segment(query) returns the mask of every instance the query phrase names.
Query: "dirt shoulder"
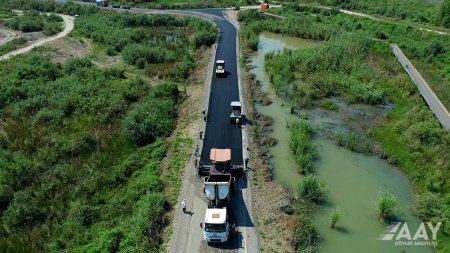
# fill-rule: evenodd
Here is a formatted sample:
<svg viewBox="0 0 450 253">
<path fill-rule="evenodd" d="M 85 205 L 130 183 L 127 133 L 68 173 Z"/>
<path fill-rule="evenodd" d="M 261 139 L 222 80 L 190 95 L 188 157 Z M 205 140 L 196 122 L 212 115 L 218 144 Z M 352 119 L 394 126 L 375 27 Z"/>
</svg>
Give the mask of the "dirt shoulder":
<svg viewBox="0 0 450 253">
<path fill-rule="evenodd" d="M 21 54 L 28 52 L 34 48 L 42 45 L 51 41 L 61 38 L 65 36 L 73 30 L 74 26 L 74 19 L 72 16 L 64 15 L 60 14 L 60 15 L 63 19 L 64 25 L 64 30 L 61 32 L 53 36 L 38 39 L 29 45 L 27 46 L 13 51 L 0 57 L 0 60 L 6 60 L 12 57 L 13 56 Z"/>
<path fill-rule="evenodd" d="M 198 59 L 196 68 L 190 78 L 186 87 L 186 98 L 180 107 L 179 116 L 177 123 L 177 127 L 170 138 L 172 143 L 169 147 L 167 155 L 163 161 L 163 171 L 161 177 L 166 186 L 166 193 L 175 208 L 167 215 L 167 224 L 164 236 L 165 245 L 163 246 L 164 251 L 173 252 L 200 252 L 200 245 L 194 242 L 194 238 L 200 239 L 202 236 L 199 225 L 202 220 L 202 215 L 206 208 L 206 204 L 202 198 L 203 192 L 201 192 L 201 180 L 196 177 L 196 170 L 193 163 L 194 159 L 192 152 L 195 145 L 201 146 L 197 137 L 199 130 L 205 128 L 205 122 L 200 119 L 200 113 L 202 108 L 207 108 L 209 99 L 210 88 L 216 45 L 214 45 L 210 48 L 205 48 L 197 52 L 196 59 Z M 190 213 L 190 215 L 182 213 L 178 203 L 185 198 L 186 200 L 186 206 Z M 180 138 L 184 143 L 180 154 L 177 142 Z M 180 168 L 175 169 L 173 165 L 174 161 L 179 161 Z"/>
</svg>

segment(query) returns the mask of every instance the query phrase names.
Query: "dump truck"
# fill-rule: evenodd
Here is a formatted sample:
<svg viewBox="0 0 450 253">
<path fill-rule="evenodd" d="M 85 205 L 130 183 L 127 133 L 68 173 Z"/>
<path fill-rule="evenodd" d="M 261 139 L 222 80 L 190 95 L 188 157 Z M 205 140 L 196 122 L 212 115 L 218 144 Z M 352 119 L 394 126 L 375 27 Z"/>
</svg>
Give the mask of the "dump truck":
<svg viewBox="0 0 450 253">
<path fill-rule="evenodd" d="M 205 219 L 201 226 L 203 230 L 204 240 L 208 242 L 225 242 L 228 240 L 230 227 L 230 211 L 228 208 L 230 197 L 230 195 L 234 193 L 235 185 L 235 177 L 233 177 L 230 170 L 229 170 L 231 158 L 231 149 L 214 149 L 216 148 L 212 149 L 211 148 L 210 159 L 213 164 L 214 169 L 204 180 L 204 192 L 208 201 L 208 208 L 205 213 Z"/>
<path fill-rule="evenodd" d="M 230 224 L 228 214 L 226 206 L 225 208 L 216 208 L 206 209 L 205 215 L 204 226 L 203 223 L 200 225 L 203 231 L 204 240 L 208 242 L 213 243 L 226 242 L 229 238 L 231 225 Z"/>
<path fill-rule="evenodd" d="M 96 5 L 99 6 L 108 7 L 108 1 L 106 0 L 96 0 Z"/>
<path fill-rule="evenodd" d="M 231 107 L 230 122 L 234 124 L 236 124 L 240 123 L 241 118 L 241 114 L 242 104 L 238 101 L 232 101 L 230 107 Z"/>
<path fill-rule="evenodd" d="M 217 60 L 216 63 L 216 68 L 215 70 L 216 76 L 224 76 L 225 74 L 225 64 L 224 60 Z"/>
<path fill-rule="evenodd" d="M 235 178 L 230 175 L 229 173 L 225 174 L 217 173 L 213 173 L 215 174 L 211 174 L 204 179 L 204 192 L 208 200 L 209 200 L 208 207 L 214 207 L 225 206 L 229 203 L 230 194 L 234 192 Z"/>
</svg>

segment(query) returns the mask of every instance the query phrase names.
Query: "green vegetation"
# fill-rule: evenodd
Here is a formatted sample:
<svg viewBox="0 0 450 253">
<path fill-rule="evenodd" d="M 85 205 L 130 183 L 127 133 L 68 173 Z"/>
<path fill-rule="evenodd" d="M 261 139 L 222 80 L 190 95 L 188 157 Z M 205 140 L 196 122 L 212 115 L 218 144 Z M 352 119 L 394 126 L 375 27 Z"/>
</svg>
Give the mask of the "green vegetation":
<svg viewBox="0 0 450 253">
<path fill-rule="evenodd" d="M 329 99 L 324 99 L 321 104 L 321 107 L 324 109 L 332 111 L 338 111 L 339 109 L 338 105 L 331 100 Z"/>
<path fill-rule="evenodd" d="M 441 5 L 440 11 L 436 22 L 439 25 L 441 25 L 447 28 L 450 28 L 450 0 L 444 0 Z"/>
<path fill-rule="evenodd" d="M 266 69 L 271 82 L 277 93 L 290 101 L 292 107 L 297 109 L 321 107 L 329 99 L 341 99 L 349 104 L 360 103 L 375 105 L 388 103 L 394 105 L 387 116 L 374 127 L 369 130 L 370 136 L 380 143 L 382 151 L 377 154 L 400 167 L 414 182 L 419 193 L 417 210 L 422 220 L 435 222 L 441 221 L 447 224 L 450 218 L 448 197 L 450 190 L 450 133 L 444 130 L 424 102 L 417 89 L 391 52 L 388 43 L 397 43 L 426 79 L 445 106 L 450 109 L 450 98 L 448 90 L 450 79 L 450 41 L 447 36 L 419 30 L 409 26 L 376 21 L 342 14 L 332 10 L 326 11 L 319 8 L 304 8 L 290 4 L 286 8 L 273 11 L 288 18 L 285 20 L 266 19 L 255 11 L 247 11 L 240 15 L 244 28 L 257 35 L 260 31 L 265 30 L 305 38 L 314 38 L 324 40 L 319 46 L 312 49 L 286 50 L 279 54 L 270 54 L 266 56 Z M 362 142 L 360 136 L 349 134 L 336 137 L 340 145 L 362 152 L 373 152 L 373 144 Z M 438 250 L 450 250 L 450 226 L 444 225 L 438 235 Z M 437 198 L 442 198 L 438 204 L 432 206 L 431 201 Z M 425 211 L 425 207 L 433 207 L 429 213 Z"/>
<path fill-rule="evenodd" d="M 397 213 L 397 198 L 391 194 L 389 193 L 381 193 L 375 205 L 376 213 L 377 217 L 382 221 L 387 222 L 389 218 L 393 218 Z"/>
<path fill-rule="evenodd" d="M 123 71 L 130 66 L 125 63 L 109 68 L 99 68 L 87 58 L 73 58 L 62 64 L 55 64 L 45 57 L 31 54 L 16 57 L 0 63 L 0 159 L 0 248 L 10 252 L 157 252 L 161 250 L 163 228 L 166 224 L 165 214 L 171 209 L 172 196 L 165 195 L 171 188 L 166 185 L 177 182 L 174 173 L 180 173 L 183 164 L 190 156 L 184 151 L 193 144 L 191 139 L 175 140 L 170 147 L 166 139 L 174 130 L 179 105 L 184 98 L 176 86 L 185 82 L 195 64 L 192 55 L 198 46 L 209 45 L 211 36 L 217 36 L 217 30 L 208 22 L 193 18 L 177 18 L 161 15 L 152 16 L 90 11 L 90 8 L 77 9 L 82 15 L 76 19 L 76 36 L 90 37 L 104 50 L 114 46 L 114 54 L 120 54 L 129 43 L 141 47 L 165 49 L 174 59 L 162 61 L 165 69 L 185 71 L 158 78 L 164 80 L 148 83 L 135 75 L 131 78 Z M 168 175 L 164 176 L 161 163 L 169 146 L 172 153 Z M 145 69 L 151 69 L 161 64 L 145 58 Z M 156 72 L 144 71 L 146 75 L 155 78 Z M 98 23 L 103 21 L 112 26 L 106 28 Z M 70 4 L 58 8 L 70 8 Z"/>
<path fill-rule="evenodd" d="M 330 216 L 331 226 L 331 228 L 335 228 L 336 223 L 339 221 L 342 215 L 340 209 L 338 208 L 334 208 Z"/>
<path fill-rule="evenodd" d="M 314 176 L 310 174 L 303 177 L 299 185 L 298 191 L 300 196 L 304 199 L 311 202 L 315 204 L 319 204 L 326 200 L 327 195 L 327 191 L 325 188 L 324 183 L 319 180 Z"/>
<path fill-rule="evenodd" d="M 24 15 L 20 16 L 14 17 L 8 20 L 7 23 L 9 27 L 15 30 L 19 30 L 23 32 L 30 32 L 43 31 L 44 35 L 50 36 L 62 31 L 62 24 L 61 26 L 62 19 L 60 16 L 53 14 L 48 15 L 44 14 L 40 14 L 39 12 L 34 10 L 24 12 Z"/>
<path fill-rule="evenodd" d="M 192 51 L 203 46 L 211 46 L 215 41 L 218 35 L 218 31 L 216 27 L 210 23 L 201 19 L 192 17 L 187 17 L 180 19 L 170 15 L 132 15 L 124 13 L 116 14 L 108 12 L 102 12 L 94 15 L 84 16 L 76 19 L 76 23 L 77 31 L 96 42 L 106 46 L 106 53 L 109 55 L 115 55 L 121 53 L 124 62 L 136 66 L 144 71 L 148 76 L 161 75 L 170 77 L 177 81 L 182 81 L 186 79 L 191 71 L 194 67 L 194 60 L 192 56 Z"/>
<path fill-rule="evenodd" d="M 312 163 L 315 155 L 314 152 L 314 148 L 312 144 L 312 127 L 310 123 L 306 121 L 294 120 L 289 123 L 290 132 L 290 136 L 289 145 L 293 153 L 301 173 L 304 174 L 311 173 L 313 168 L 312 167 Z"/>
<path fill-rule="evenodd" d="M 34 238 L 29 246 L 37 249 L 54 251 L 71 250 L 81 247 L 88 249 L 114 247 L 121 250 L 132 249 L 159 249 L 159 235 L 163 221 L 162 215 L 167 208 L 159 179 L 159 163 L 165 152 L 164 142 L 160 140 L 143 147 L 133 147 L 121 130 L 120 120 L 133 111 L 135 101 L 165 101 L 165 97 L 158 93 L 158 89 L 165 89 L 165 83 L 152 88 L 139 79 L 129 80 L 113 77 L 106 71 L 99 70 L 86 59 L 72 59 L 63 66 L 52 64 L 44 57 L 28 55 L 2 63 L 0 104 L 2 108 L 1 115 L 5 127 L 0 138 L 1 150 L 0 160 L 2 193 L 0 244 L 5 246 L 16 237 Z M 149 238 L 145 231 L 156 231 Z M 176 106 L 170 104 L 172 110 L 176 111 Z M 154 96 L 142 97 L 153 92 Z M 23 241 L 17 247 L 25 246 Z M 51 234 L 50 238 L 41 236 Z"/>
<path fill-rule="evenodd" d="M 83 6 L 72 1 L 69 1 L 63 4 L 60 4 L 55 1 L 51 0 L 2 0 L 2 4 L 1 8 L 5 10 L 17 9 L 24 10 L 30 10 L 42 12 L 52 12 L 65 14 L 74 16 L 72 15 L 92 14 L 97 12 L 100 10 L 95 6 Z"/>
<path fill-rule="evenodd" d="M 0 56 L 8 53 L 17 49 L 18 46 L 20 46 L 24 45 L 28 41 L 26 37 L 18 37 L 20 38 L 16 38 L 0 46 Z"/>
<path fill-rule="evenodd" d="M 184 138 L 178 137 L 171 143 L 170 166 L 169 175 L 167 176 L 168 180 L 166 184 L 166 189 L 168 198 L 171 203 L 176 203 L 181 187 L 181 178 L 183 174 L 183 170 L 185 167 L 191 156 L 192 152 L 193 138 Z"/>
<path fill-rule="evenodd" d="M 0 21 L 4 21 L 3 20 L 12 18 L 18 15 L 10 9 L 5 8 L 1 6 L 0 9 Z"/>
<path fill-rule="evenodd" d="M 149 99 L 146 99 L 146 102 L 135 106 L 126 116 L 123 121 L 123 126 L 126 136 L 136 145 L 141 145 L 151 143 L 155 141 L 157 137 L 167 137 L 175 127 L 175 122 L 177 114 L 176 110 L 174 110 L 179 99 L 179 92 L 177 86 L 173 83 L 169 83 L 157 86 L 154 90 Z"/>
<path fill-rule="evenodd" d="M 383 0 L 379 1 L 363 0 L 308 0 L 306 3 L 315 4 L 318 3 L 322 5 L 331 6 L 339 8 L 363 12 L 363 13 L 372 14 L 390 17 L 402 20 L 408 20 L 414 22 L 433 24 L 437 21 L 439 14 L 439 3 L 443 2 L 441 1 L 403 0 Z M 298 2 L 305 3 L 304 1 L 295 1 L 294 2 Z"/>
<path fill-rule="evenodd" d="M 443 204 L 444 202 L 441 196 L 437 194 L 430 192 L 425 192 L 417 196 L 417 204 L 416 209 L 418 214 L 421 219 L 429 221 L 443 221 L 448 222 L 448 218 L 445 217 Z"/>
</svg>

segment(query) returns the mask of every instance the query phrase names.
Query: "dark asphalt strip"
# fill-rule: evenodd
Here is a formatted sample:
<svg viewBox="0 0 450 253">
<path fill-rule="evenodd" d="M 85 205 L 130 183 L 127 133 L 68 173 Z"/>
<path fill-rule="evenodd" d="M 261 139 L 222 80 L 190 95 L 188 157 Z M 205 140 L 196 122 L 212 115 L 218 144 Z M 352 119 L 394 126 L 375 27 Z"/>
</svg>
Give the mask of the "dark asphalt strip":
<svg viewBox="0 0 450 253">
<path fill-rule="evenodd" d="M 201 156 L 201 163 L 206 164 L 210 164 L 209 156 L 211 148 L 230 148 L 232 153 L 231 165 L 243 165 L 242 148 L 242 133 L 241 128 L 236 125 L 230 123 L 230 105 L 231 101 L 239 101 L 239 97 L 236 56 L 236 30 L 234 26 L 226 20 L 223 19 L 214 21 L 220 28 L 220 36 L 215 60 L 225 60 L 225 69 L 227 73 L 226 77 L 217 77 L 213 74 L 209 102 L 209 107 L 207 110 L 208 117 Z M 223 18 L 222 10 L 218 9 L 208 9 L 206 10 L 195 10 L 197 11 L 215 15 Z"/>
</svg>

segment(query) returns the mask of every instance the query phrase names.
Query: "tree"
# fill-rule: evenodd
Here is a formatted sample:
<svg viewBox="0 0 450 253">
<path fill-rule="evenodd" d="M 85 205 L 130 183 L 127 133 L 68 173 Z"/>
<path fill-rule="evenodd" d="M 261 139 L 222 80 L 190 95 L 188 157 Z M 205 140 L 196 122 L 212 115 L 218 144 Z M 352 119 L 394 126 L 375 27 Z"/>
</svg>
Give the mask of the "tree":
<svg viewBox="0 0 450 253">
<path fill-rule="evenodd" d="M 394 217 L 397 213 L 397 198 L 393 195 L 387 192 L 385 193 L 380 194 L 379 198 L 376 203 L 376 212 L 377 216 L 381 221 L 385 221 L 389 218 Z"/>
</svg>

